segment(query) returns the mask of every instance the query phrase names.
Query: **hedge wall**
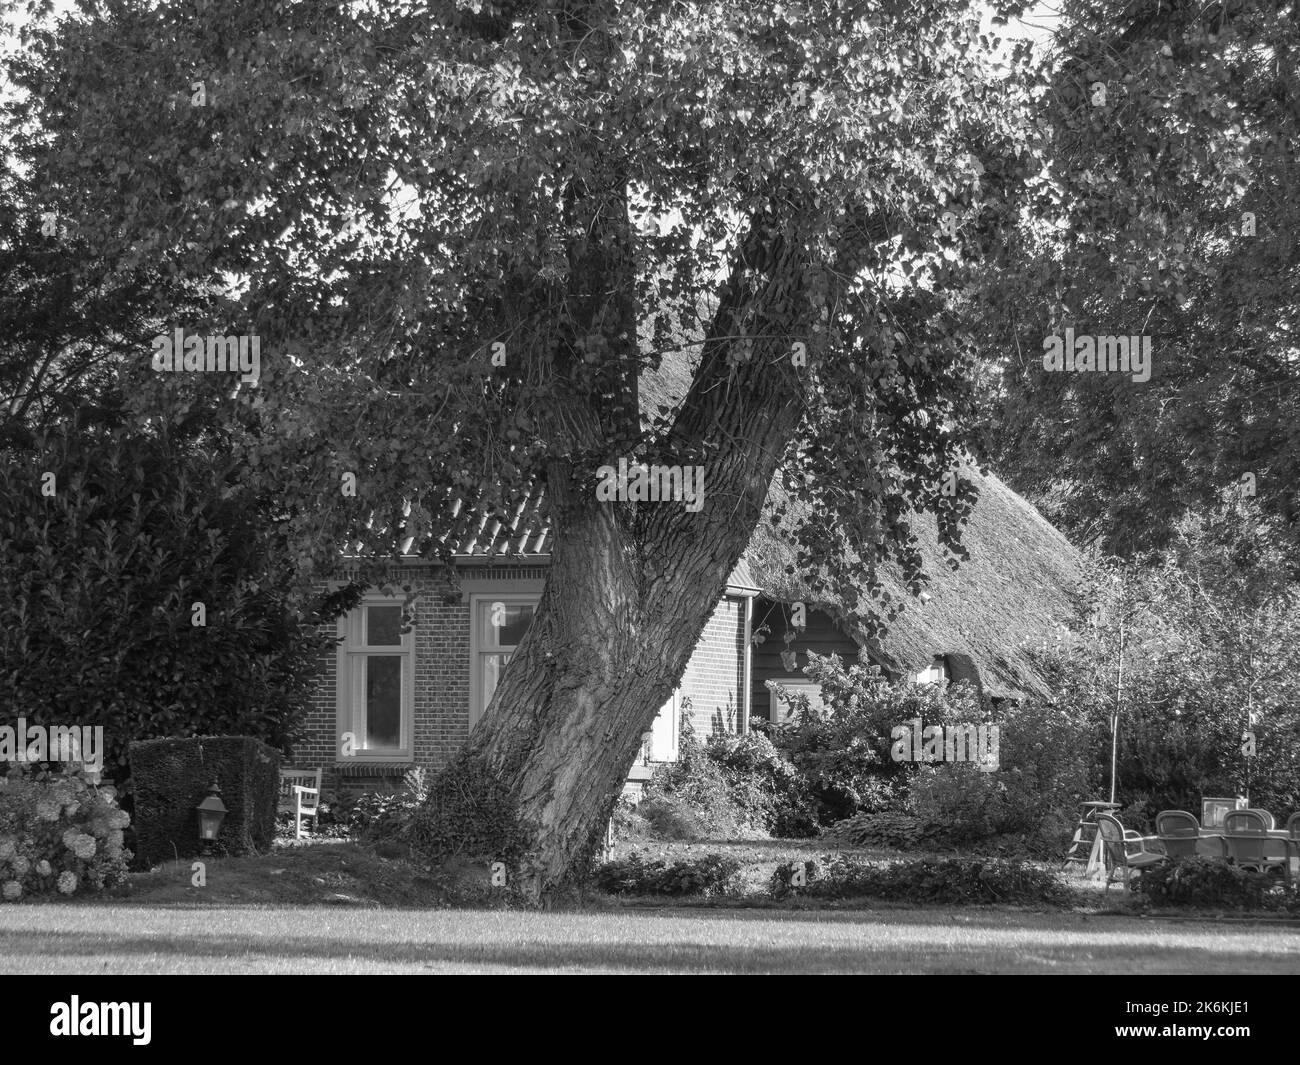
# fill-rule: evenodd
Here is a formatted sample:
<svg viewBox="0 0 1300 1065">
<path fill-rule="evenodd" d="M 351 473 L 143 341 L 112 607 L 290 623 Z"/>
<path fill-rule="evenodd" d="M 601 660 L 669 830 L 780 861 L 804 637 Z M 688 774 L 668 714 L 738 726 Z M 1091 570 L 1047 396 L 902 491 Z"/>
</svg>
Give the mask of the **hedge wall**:
<svg viewBox="0 0 1300 1065">
<path fill-rule="evenodd" d="M 317 631 L 313 598 L 300 577 L 295 552 L 272 498 L 240 484 L 241 458 L 218 450 L 210 454 L 155 438 L 121 432 L 78 435 L 63 430 L 24 451 L 0 451 L 0 708 L 23 714 L 30 725 L 104 726 L 106 774 L 122 783 L 130 742 L 177 736 L 248 735 L 289 750 L 311 707 L 322 656 L 334 650 L 333 636 Z M 54 495 L 42 494 L 45 476 L 54 475 Z"/>
<path fill-rule="evenodd" d="M 129 754 L 135 797 L 136 864 L 143 869 L 176 857 L 191 857 L 201 852 L 196 807 L 206 796 L 209 785 L 215 778 L 221 789 L 220 796 L 228 811 L 213 848 L 215 853 L 237 855 L 268 851 L 274 837 L 279 784 L 280 752 L 255 738 L 244 736 L 223 736 L 149 740 L 130 743 Z"/>
</svg>

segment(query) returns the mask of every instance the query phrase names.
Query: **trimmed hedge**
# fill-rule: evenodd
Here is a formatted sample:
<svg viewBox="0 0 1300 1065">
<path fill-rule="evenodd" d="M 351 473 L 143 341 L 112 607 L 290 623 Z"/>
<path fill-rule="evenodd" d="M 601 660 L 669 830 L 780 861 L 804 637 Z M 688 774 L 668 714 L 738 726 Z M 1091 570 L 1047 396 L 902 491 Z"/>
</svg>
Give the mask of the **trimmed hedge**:
<svg viewBox="0 0 1300 1065">
<path fill-rule="evenodd" d="M 214 778 L 220 785 L 222 800 L 228 810 L 213 848 L 219 854 L 240 855 L 268 851 L 274 838 L 279 785 L 280 752 L 255 738 L 244 736 L 223 736 L 148 740 L 130 743 L 130 762 L 134 792 L 137 865 L 146 868 L 171 858 L 193 856 L 201 852 L 196 807 L 205 797 Z"/>
<path fill-rule="evenodd" d="M 768 885 L 773 897 L 782 898 L 794 893 L 810 898 L 839 899 L 866 897 L 913 903 L 958 904 L 1006 903 L 1063 905 L 1069 901 L 1069 892 L 1053 872 L 1017 860 L 921 859 L 882 864 L 836 855 L 824 866 L 814 861 L 803 862 L 803 884 L 795 885 L 796 863 L 777 866 Z"/>
</svg>

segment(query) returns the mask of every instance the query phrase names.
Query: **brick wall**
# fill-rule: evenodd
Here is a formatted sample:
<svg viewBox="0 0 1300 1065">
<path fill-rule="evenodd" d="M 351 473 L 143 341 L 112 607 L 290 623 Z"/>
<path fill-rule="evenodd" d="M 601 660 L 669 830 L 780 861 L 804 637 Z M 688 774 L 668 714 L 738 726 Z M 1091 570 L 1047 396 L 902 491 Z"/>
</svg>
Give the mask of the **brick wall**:
<svg viewBox="0 0 1300 1065">
<path fill-rule="evenodd" d="M 690 718 L 697 735 L 702 739 L 717 731 L 737 732 L 741 724 L 741 696 L 744 689 L 744 598 L 727 596 L 719 602 L 705 628 L 688 664 L 679 687 L 679 696 L 691 699 Z"/>
<path fill-rule="evenodd" d="M 446 764 L 468 737 L 470 688 L 470 602 L 468 589 L 458 604 L 443 601 L 451 587 L 419 567 L 405 567 L 394 572 L 394 584 L 411 583 L 420 596 L 415 604 L 413 764 L 436 770 Z M 743 690 L 744 599 L 728 597 L 719 602 L 685 671 L 679 691 L 692 699 L 692 722 L 701 737 L 719 729 L 734 731 L 739 727 L 740 694 Z M 373 764 L 337 757 L 337 657 L 333 649 L 321 659 L 320 676 L 303 738 L 292 753 L 295 766 L 325 767 L 324 786 L 332 790 L 393 790 L 407 766 Z M 474 580 L 473 592 L 490 591 L 490 584 L 545 579 L 544 566 L 463 568 L 462 581 Z M 333 638 L 337 624 L 321 626 Z"/>
</svg>

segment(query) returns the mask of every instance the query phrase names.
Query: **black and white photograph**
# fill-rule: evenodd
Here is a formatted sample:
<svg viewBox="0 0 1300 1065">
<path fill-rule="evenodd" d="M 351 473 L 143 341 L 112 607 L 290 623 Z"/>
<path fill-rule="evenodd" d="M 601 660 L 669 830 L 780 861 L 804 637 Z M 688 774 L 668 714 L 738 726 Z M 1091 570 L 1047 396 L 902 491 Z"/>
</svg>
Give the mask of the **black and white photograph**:
<svg viewBox="0 0 1300 1065">
<path fill-rule="evenodd" d="M 17 1048 L 177 1047 L 237 1003 L 308 1050 L 344 1049 L 310 1014 L 334 998 L 364 1016 L 390 1010 L 372 975 L 1060 975 L 1101 977 L 1082 986 L 960 984 L 975 1012 L 1033 1001 L 1042 1033 L 1138 1051 L 1193 1042 L 1260 1051 L 1295 1044 L 1276 976 L 1300 970 L 1300 4 L 1277 0 L 0 0 L 0 980 L 27 995 Z M 882 1009 L 914 1009 L 915 985 L 871 983 Z"/>
</svg>

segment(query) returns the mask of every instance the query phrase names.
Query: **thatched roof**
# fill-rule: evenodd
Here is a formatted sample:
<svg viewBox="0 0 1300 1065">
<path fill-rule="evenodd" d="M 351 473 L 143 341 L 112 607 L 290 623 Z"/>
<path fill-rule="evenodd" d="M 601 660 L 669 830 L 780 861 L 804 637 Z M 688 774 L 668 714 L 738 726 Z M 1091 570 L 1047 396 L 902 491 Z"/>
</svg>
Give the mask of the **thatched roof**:
<svg viewBox="0 0 1300 1065">
<path fill-rule="evenodd" d="M 1080 556 L 1060 532 L 1051 526 L 1032 506 L 993 475 L 967 469 L 962 476 L 975 484 L 980 496 L 961 536 L 969 556 L 954 572 L 946 563 L 933 514 L 913 515 L 912 524 L 924 562 L 928 600 L 912 596 L 897 565 L 882 565 L 879 576 L 892 602 L 903 610 L 886 622 L 883 608 L 869 615 L 886 630 L 878 640 L 870 638 L 864 617 L 851 615 L 834 596 L 807 597 L 807 601 L 827 611 L 869 656 L 894 675 L 915 675 L 928 667 L 937 654 L 956 660 L 954 673 L 974 671 L 987 693 L 998 697 L 1047 692 L 1028 651 L 1074 615 L 1074 594 L 1080 580 Z M 788 534 L 767 518 L 757 527 L 746 556 L 759 586 L 769 597 L 789 601 L 805 598 L 803 581 L 784 572 L 795 560 L 795 549 Z M 769 496 L 768 510 L 779 497 L 779 489 Z"/>
<path fill-rule="evenodd" d="M 903 604 L 902 612 L 886 623 L 884 608 L 868 615 L 887 630 L 878 641 L 869 636 L 865 617 L 852 615 L 834 597 L 805 595 L 802 581 L 785 573 L 797 554 L 787 528 L 800 509 L 791 505 L 783 529 L 772 524 L 771 509 L 785 499 L 777 482 L 770 491 L 765 515 L 755 532 L 746 556 L 757 587 L 771 598 L 792 601 L 801 599 L 828 612 L 868 655 L 892 674 L 915 675 L 929 666 L 936 655 L 948 655 L 959 673 L 969 674 L 973 668 L 986 691 L 995 697 L 1047 692 L 1028 651 L 1074 615 L 1074 595 L 1080 579 L 1080 556 L 1074 547 L 1029 504 L 996 477 L 969 467 L 962 475 L 976 486 L 979 498 L 961 537 L 970 557 L 954 571 L 946 564 L 933 515 L 914 515 L 912 523 L 924 562 L 929 601 L 911 595 L 897 566 L 883 566 L 879 575 L 894 605 Z M 665 352 L 660 368 L 643 372 L 640 388 L 643 417 L 653 417 L 659 405 L 671 407 L 682 400 L 689 386 L 699 350 L 683 342 L 679 350 Z M 691 333 L 689 328 L 672 330 L 678 338 Z"/>
</svg>

